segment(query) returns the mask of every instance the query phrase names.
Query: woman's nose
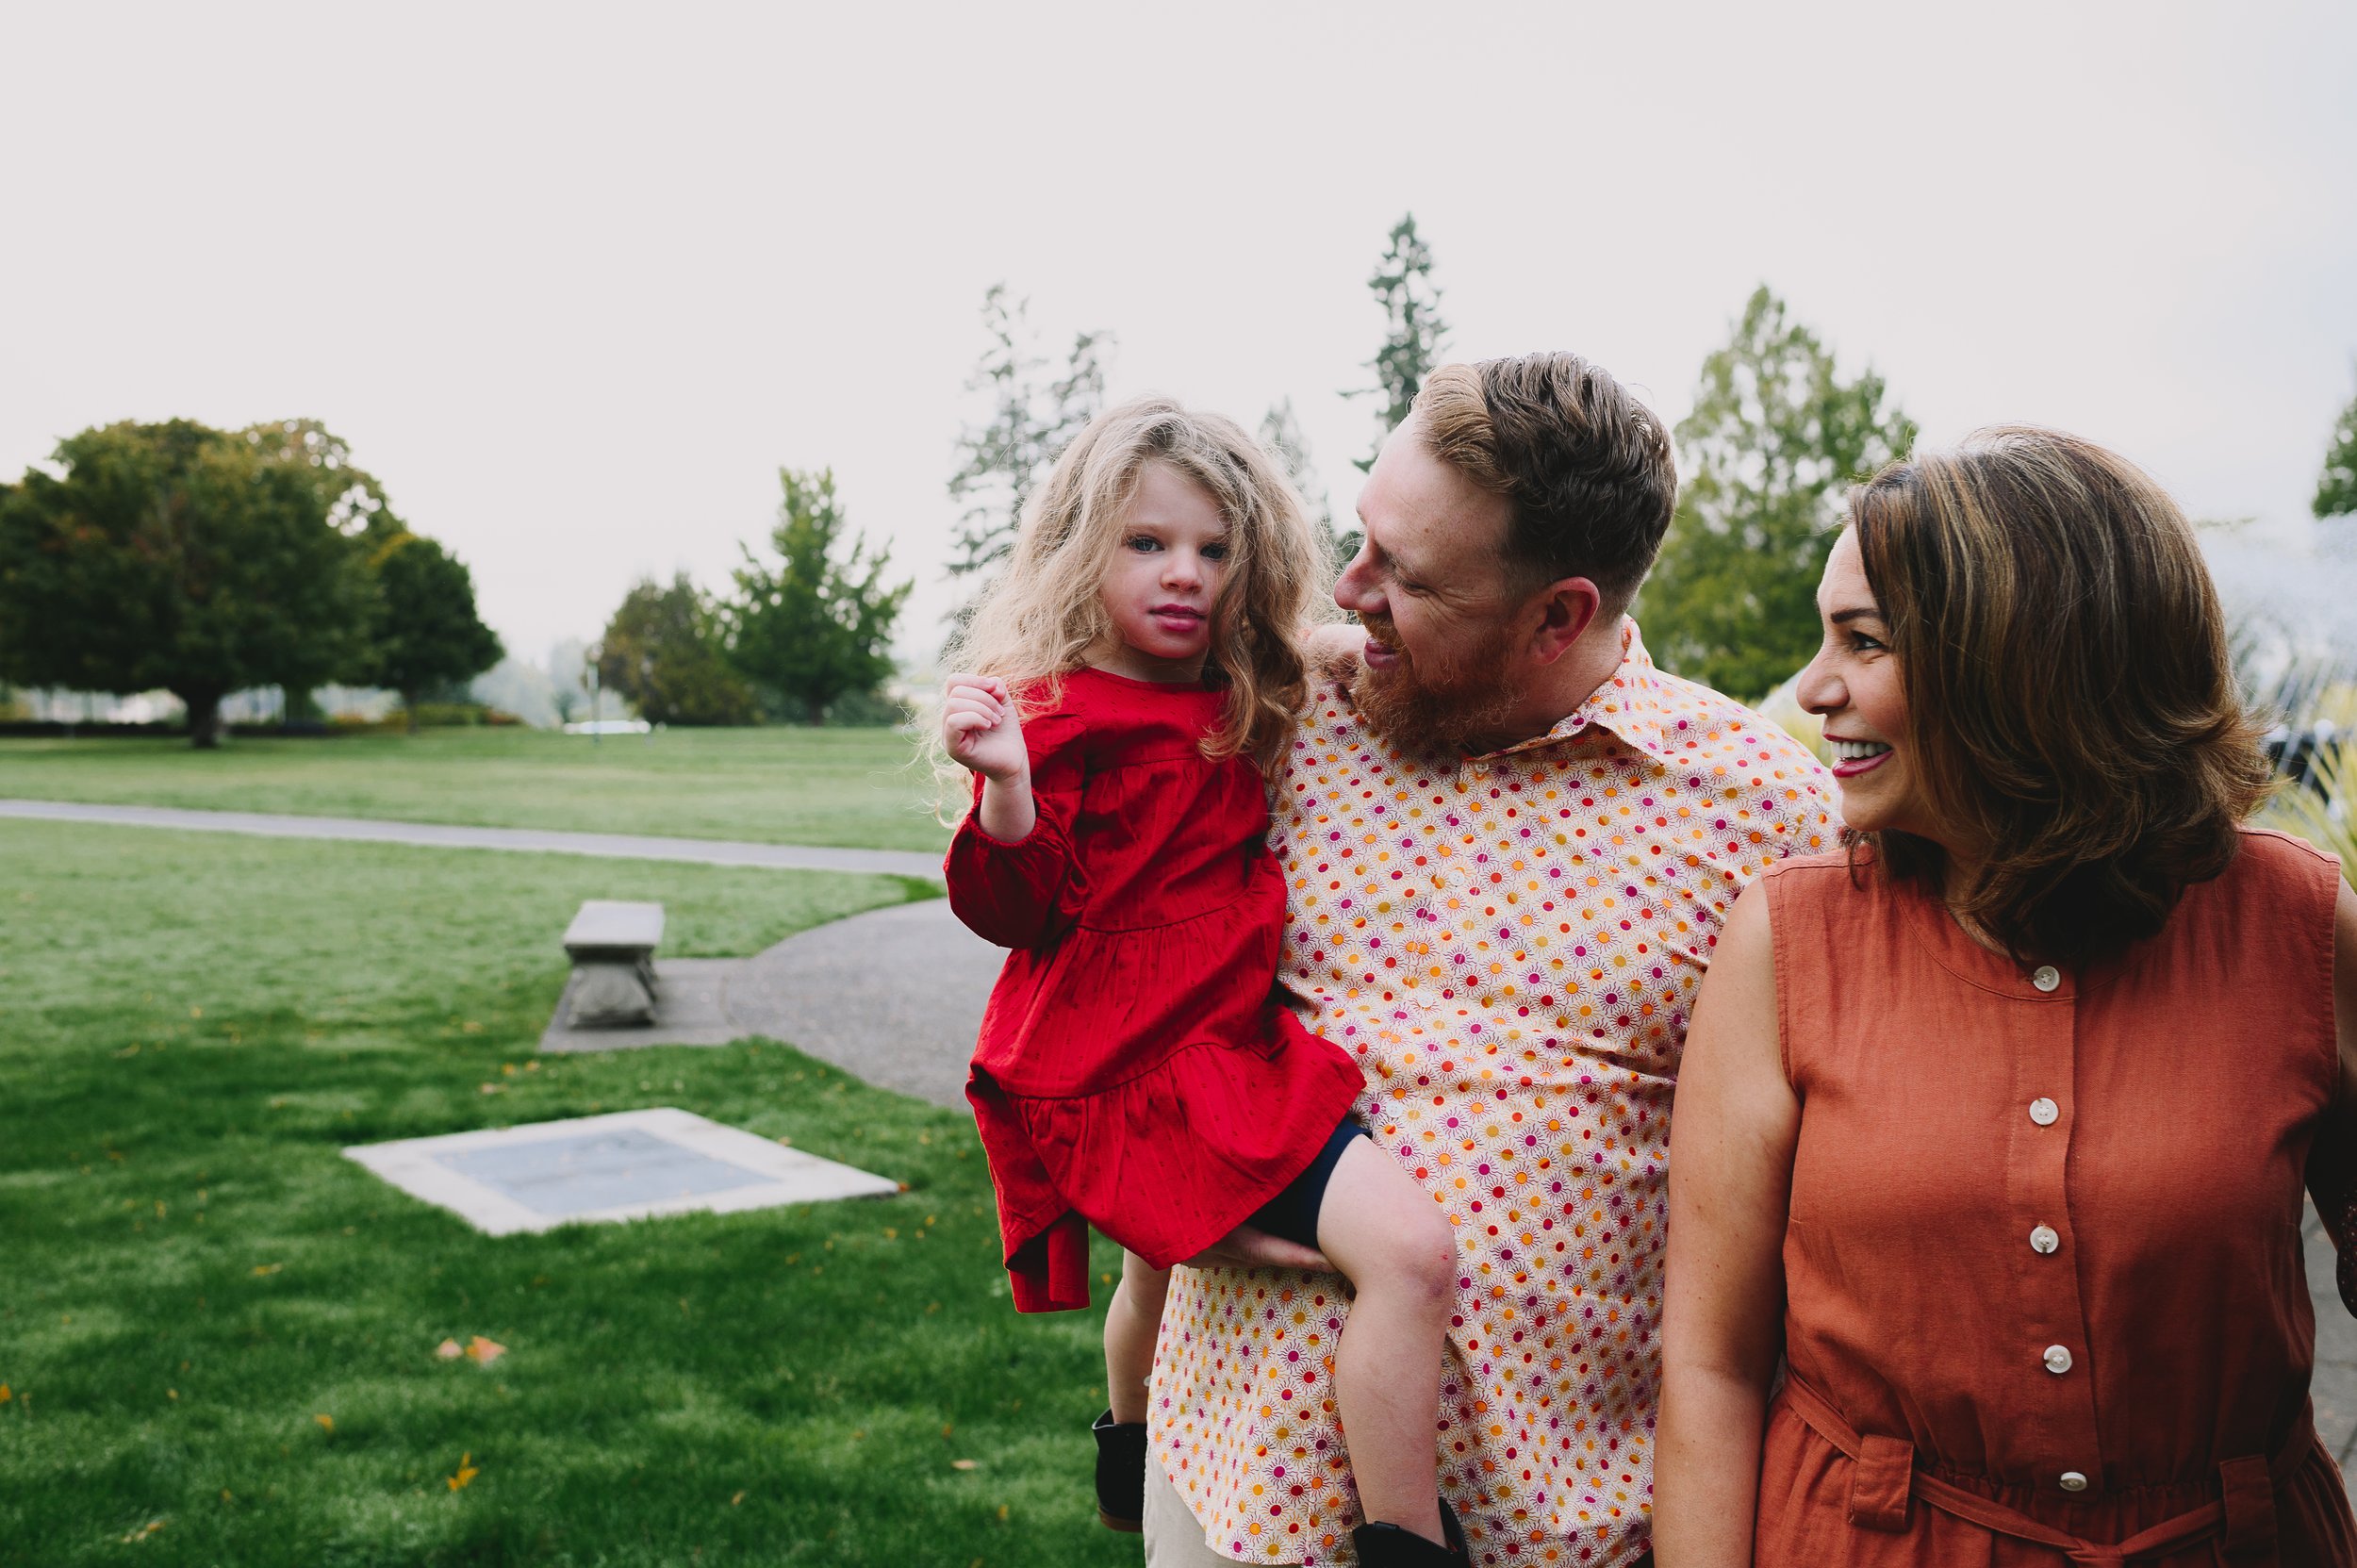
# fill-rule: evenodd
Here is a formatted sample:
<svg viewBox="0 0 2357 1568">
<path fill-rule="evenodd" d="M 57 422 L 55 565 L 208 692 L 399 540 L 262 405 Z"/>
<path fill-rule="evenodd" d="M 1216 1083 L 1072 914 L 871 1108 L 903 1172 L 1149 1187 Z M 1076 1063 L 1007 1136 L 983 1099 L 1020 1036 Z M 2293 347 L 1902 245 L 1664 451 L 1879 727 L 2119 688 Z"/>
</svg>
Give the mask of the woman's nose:
<svg viewBox="0 0 2357 1568">
<path fill-rule="evenodd" d="M 1796 679 L 1794 688 L 1795 701 L 1805 711 L 1821 716 L 1834 712 L 1846 704 L 1846 688 L 1830 668 L 1824 651 L 1821 649 Z"/>
</svg>

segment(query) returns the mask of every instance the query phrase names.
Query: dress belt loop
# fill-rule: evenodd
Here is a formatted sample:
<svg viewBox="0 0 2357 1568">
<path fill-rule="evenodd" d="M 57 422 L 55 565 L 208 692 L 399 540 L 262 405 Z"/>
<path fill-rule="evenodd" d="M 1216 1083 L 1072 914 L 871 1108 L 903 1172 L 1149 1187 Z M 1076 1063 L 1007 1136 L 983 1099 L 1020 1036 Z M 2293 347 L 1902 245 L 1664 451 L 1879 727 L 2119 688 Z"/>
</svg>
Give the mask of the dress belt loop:
<svg viewBox="0 0 2357 1568">
<path fill-rule="evenodd" d="M 1904 1533 L 1907 1527 L 1907 1510 L 1913 1477 L 1914 1447 L 1908 1441 L 1887 1436 L 1862 1435 L 1853 1467 L 1853 1480 L 1848 1508 L 1848 1521 L 1854 1527 L 1890 1533 Z"/>
<path fill-rule="evenodd" d="M 2269 1462 L 2262 1457 L 2246 1456 L 2223 1461 L 2218 1467 L 2224 1513 L 2223 1550 L 2229 1558 L 2274 1554 L 2278 1544 L 2278 1521 Z"/>
</svg>

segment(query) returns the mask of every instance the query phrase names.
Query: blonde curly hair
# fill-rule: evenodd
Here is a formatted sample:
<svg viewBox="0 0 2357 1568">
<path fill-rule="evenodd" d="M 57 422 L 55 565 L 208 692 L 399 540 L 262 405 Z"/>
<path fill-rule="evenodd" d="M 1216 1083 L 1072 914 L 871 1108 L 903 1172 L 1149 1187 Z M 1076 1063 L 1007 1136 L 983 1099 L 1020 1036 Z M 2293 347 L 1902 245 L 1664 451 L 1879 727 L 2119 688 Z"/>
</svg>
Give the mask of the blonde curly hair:
<svg viewBox="0 0 2357 1568">
<path fill-rule="evenodd" d="M 1244 754 L 1273 777 L 1308 686 L 1300 639 L 1328 600 L 1329 556 L 1295 491 L 1271 458 L 1243 428 L 1221 415 L 1187 408 L 1168 397 L 1146 394 L 1098 415 L 1065 450 L 1027 505 L 1008 566 L 976 601 L 941 657 L 945 668 L 997 677 L 1021 695 L 1023 713 L 1045 712 L 1061 700 L 1061 678 L 1082 666 L 1089 649 L 1114 633 L 1098 590 L 1120 541 L 1144 465 L 1159 461 L 1195 482 L 1216 503 L 1228 527 L 1228 569 L 1211 614 L 1205 680 L 1225 689 L 1222 723 L 1202 743 L 1207 758 Z M 968 793 L 965 770 L 949 759 L 936 728 L 927 736 L 927 755 L 940 786 L 940 806 L 962 815 Z"/>
</svg>

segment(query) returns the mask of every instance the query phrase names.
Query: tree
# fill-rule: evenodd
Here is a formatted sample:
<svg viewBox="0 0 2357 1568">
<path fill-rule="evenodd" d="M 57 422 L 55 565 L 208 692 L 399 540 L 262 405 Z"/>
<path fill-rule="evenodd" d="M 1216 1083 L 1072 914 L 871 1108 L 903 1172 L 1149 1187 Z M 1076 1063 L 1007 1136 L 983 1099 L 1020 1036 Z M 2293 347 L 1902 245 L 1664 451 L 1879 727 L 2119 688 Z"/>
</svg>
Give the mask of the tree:
<svg viewBox="0 0 2357 1568">
<path fill-rule="evenodd" d="M 1376 386 L 1344 392 L 1345 397 L 1379 397 L 1375 444 L 1368 456 L 1356 462 L 1361 471 L 1370 470 L 1390 432 L 1407 418 L 1425 378 L 1438 366 L 1447 326 L 1438 313 L 1442 294 L 1432 280 L 1433 256 L 1418 233 L 1412 213 L 1408 213 L 1391 230 L 1387 246 L 1367 284 L 1386 320 L 1385 339 L 1368 367 L 1375 372 Z"/>
<path fill-rule="evenodd" d="M 1306 436 L 1301 431 L 1289 395 L 1268 408 L 1258 432 L 1262 445 L 1274 455 L 1301 499 L 1310 520 L 1325 539 L 1330 555 L 1338 569 L 1357 553 L 1361 536 L 1356 529 L 1339 534 L 1335 528 L 1327 488 L 1316 470 Z"/>
<path fill-rule="evenodd" d="M 987 290 L 981 313 L 989 342 L 968 384 L 968 390 L 990 393 L 990 414 L 981 424 L 965 426 L 957 441 L 958 465 L 947 486 L 950 498 L 965 504 L 954 543 L 957 553 L 948 569 L 960 577 L 988 569 L 1010 553 L 1026 501 L 1065 446 L 1104 407 L 1105 356 L 1113 344 L 1112 334 L 1078 332 L 1062 374 L 1043 385 L 1040 378 L 1049 363 L 1039 355 L 1028 317 L 1028 300 L 1011 300 L 1003 282 Z"/>
<path fill-rule="evenodd" d="M 372 559 L 386 541 L 404 528 L 389 507 L 382 483 L 352 461 L 349 445 L 314 419 L 291 419 L 255 423 L 238 434 L 265 461 L 285 466 L 313 483 L 330 524 L 346 537 L 358 540 L 361 556 Z M 291 651 L 292 661 L 268 677 L 283 693 L 282 724 L 315 717 L 309 695 L 316 686 L 339 678 L 370 683 L 367 627 L 355 619 L 341 638 L 321 639 Z"/>
<path fill-rule="evenodd" d="M 597 672 L 603 686 L 626 697 L 650 722 L 688 725 L 752 724 L 758 717 L 754 694 L 723 654 L 721 626 L 714 606 L 683 571 L 668 588 L 648 578 L 633 586 L 608 623 L 597 653 Z"/>
<path fill-rule="evenodd" d="M 2319 520 L 2332 517 L 2357 513 L 2357 397 L 2353 397 L 2339 416 L 2311 508 Z"/>
<path fill-rule="evenodd" d="M 190 421 L 120 423 L 70 437 L 56 448 L 57 475 L 34 469 L 0 498 L 0 675 L 25 684 L 128 693 L 162 686 L 186 703 L 192 745 L 218 744 L 220 701 L 227 693 L 348 655 L 365 621 L 368 584 L 355 542 L 337 527 L 313 475 L 236 437 Z"/>
<path fill-rule="evenodd" d="M 889 553 L 848 535 L 832 469 L 810 472 L 780 468 L 783 500 L 769 543 L 778 560 L 772 566 L 747 549 L 744 565 L 733 573 L 739 596 L 729 611 L 731 653 L 737 667 L 757 683 L 769 686 L 816 723 L 825 723 L 830 707 L 846 695 L 872 693 L 894 669 L 887 651 L 895 623 L 913 585 L 884 586 Z"/>
<path fill-rule="evenodd" d="M 1675 429 L 1688 472 L 1659 561 L 1640 593 L 1638 611 L 1650 651 L 1664 668 L 1746 699 L 1762 696 L 1808 659 L 1820 640 L 1814 592 L 1848 485 L 1911 449 L 1918 428 L 1890 400 L 1884 381 L 1869 368 L 1848 383 L 1838 377 L 1834 356 L 1805 326 L 1788 320 L 1785 305 L 1762 285 L 1751 297 L 1727 344 L 1706 358 L 1692 412 Z"/>
<path fill-rule="evenodd" d="M 468 680 L 497 664 L 504 653 L 500 637 L 479 619 L 470 570 L 434 540 L 402 530 L 382 540 L 370 560 L 377 595 L 362 679 L 401 693 L 410 733 L 416 734 L 420 695 L 433 688 Z"/>
</svg>

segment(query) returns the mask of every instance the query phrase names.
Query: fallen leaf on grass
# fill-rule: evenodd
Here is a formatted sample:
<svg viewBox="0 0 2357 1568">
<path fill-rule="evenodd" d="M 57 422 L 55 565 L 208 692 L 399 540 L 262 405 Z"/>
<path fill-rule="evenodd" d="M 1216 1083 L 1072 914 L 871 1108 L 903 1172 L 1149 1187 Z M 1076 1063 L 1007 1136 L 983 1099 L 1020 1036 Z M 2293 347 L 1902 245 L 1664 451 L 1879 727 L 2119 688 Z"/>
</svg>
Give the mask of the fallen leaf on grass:
<svg viewBox="0 0 2357 1568">
<path fill-rule="evenodd" d="M 471 1465 L 471 1456 L 470 1452 L 462 1455 L 461 1462 L 455 1474 L 446 1478 L 447 1487 L 453 1492 L 466 1488 L 479 1473 L 479 1468 Z"/>
<path fill-rule="evenodd" d="M 454 1339 L 446 1339 L 437 1346 L 434 1353 L 438 1358 L 446 1361 L 458 1359 L 465 1354 L 464 1348 L 457 1344 Z"/>
<path fill-rule="evenodd" d="M 951 1469 L 961 1471 L 972 1471 L 978 1467 L 978 1461 L 972 1459 L 959 1459 L 951 1461 Z"/>
<path fill-rule="evenodd" d="M 142 1541 L 163 1528 L 168 1522 L 161 1517 L 151 1521 L 142 1527 L 133 1530 L 121 1539 L 125 1543 L 131 1543 Z"/>
<path fill-rule="evenodd" d="M 316 1423 L 321 1426 L 326 1432 L 332 1434 L 335 1428 L 335 1424 L 332 1415 L 327 1413 L 317 1413 L 313 1418 Z"/>
<path fill-rule="evenodd" d="M 274 1263 L 255 1266 L 251 1271 L 254 1276 L 260 1277 L 271 1275 L 280 1271 L 285 1265 L 281 1263 Z"/>
<path fill-rule="evenodd" d="M 5 1404 L 14 1396 L 10 1388 L 7 1383 L 0 1382 L 0 1404 Z"/>
<path fill-rule="evenodd" d="M 733 1494 L 730 1501 L 730 1506 L 734 1507 L 740 1505 L 747 1494 L 746 1492 L 740 1490 Z"/>
<path fill-rule="evenodd" d="M 480 1335 L 474 1335 L 463 1354 L 479 1364 L 486 1366 L 507 1353 L 505 1346 Z"/>
<path fill-rule="evenodd" d="M 479 1086 L 479 1092 L 485 1096 L 501 1094 L 505 1092 L 505 1084 L 486 1081 Z"/>
</svg>

